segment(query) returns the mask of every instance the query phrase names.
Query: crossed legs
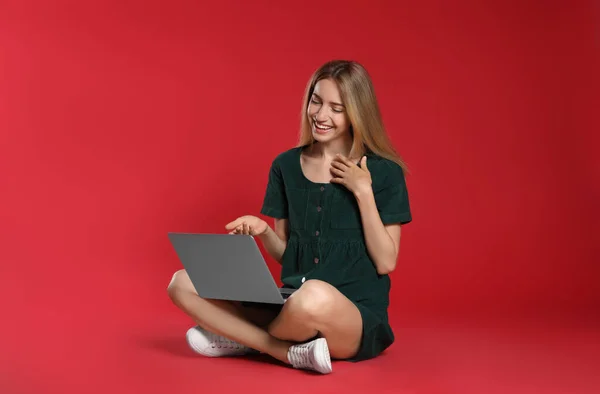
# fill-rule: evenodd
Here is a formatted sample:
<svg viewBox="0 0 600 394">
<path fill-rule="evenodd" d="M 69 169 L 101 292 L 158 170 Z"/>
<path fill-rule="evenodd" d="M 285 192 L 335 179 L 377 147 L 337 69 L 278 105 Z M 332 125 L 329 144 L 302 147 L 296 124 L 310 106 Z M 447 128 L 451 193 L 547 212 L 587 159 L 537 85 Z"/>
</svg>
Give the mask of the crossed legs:
<svg viewBox="0 0 600 394">
<path fill-rule="evenodd" d="M 323 281 L 309 280 L 287 300 L 279 314 L 267 310 L 243 307 L 238 303 L 216 300 L 209 300 L 199 297 L 185 270 L 180 270 L 175 273 L 168 287 L 168 293 L 174 304 L 195 321 L 200 327 L 254 349 L 268 354 L 288 365 L 287 350 L 296 343 L 308 341 L 318 335 L 326 339 L 331 357 L 337 359 L 345 359 L 353 356 L 358 350 L 362 333 L 362 321 L 360 313 L 354 304 L 350 301 L 334 287 Z"/>
</svg>

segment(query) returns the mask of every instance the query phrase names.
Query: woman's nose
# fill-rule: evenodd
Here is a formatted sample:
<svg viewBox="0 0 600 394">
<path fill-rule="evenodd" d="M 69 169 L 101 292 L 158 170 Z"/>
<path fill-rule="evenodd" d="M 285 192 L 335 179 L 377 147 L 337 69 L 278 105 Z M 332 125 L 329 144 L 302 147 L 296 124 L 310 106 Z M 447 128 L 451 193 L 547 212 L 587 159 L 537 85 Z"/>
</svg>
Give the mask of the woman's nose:
<svg viewBox="0 0 600 394">
<path fill-rule="evenodd" d="M 324 106 L 320 106 L 316 113 L 314 114 L 314 118 L 319 122 L 323 122 L 327 120 L 327 117 L 324 108 Z"/>
</svg>

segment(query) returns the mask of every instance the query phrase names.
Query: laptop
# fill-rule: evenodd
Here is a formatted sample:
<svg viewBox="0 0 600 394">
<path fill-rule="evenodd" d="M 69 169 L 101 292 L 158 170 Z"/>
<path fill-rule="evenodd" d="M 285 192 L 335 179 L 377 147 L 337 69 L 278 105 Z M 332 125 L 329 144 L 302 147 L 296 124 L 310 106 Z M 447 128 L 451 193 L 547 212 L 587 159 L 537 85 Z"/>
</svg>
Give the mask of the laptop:
<svg viewBox="0 0 600 394">
<path fill-rule="evenodd" d="M 181 262 L 189 276 L 199 296 L 203 298 L 263 304 L 277 304 L 282 305 L 296 289 L 282 288 L 278 287 L 263 257 L 253 236 L 232 234 L 201 234 L 169 232 L 168 236 Z"/>
</svg>

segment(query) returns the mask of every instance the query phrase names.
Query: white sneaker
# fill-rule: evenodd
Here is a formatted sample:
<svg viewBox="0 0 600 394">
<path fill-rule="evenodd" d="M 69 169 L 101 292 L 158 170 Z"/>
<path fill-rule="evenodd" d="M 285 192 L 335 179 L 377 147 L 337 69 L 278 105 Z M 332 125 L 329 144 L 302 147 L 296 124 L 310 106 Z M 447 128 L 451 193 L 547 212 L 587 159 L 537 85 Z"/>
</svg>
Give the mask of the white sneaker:
<svg viewBox="0 0 600 394">
<path fill-rule="evenodd" d="M 304 344 L 296 345 L 291 346 L 288 351 L 288 359 L 294 368 L 311 370 L 319 372 L 323 374 L 327 374 L 332 372 L 332 368 L 330 356 L 326 340 L 325 338 L 319 338 Z"/>
<path fill-rule="evenodd" d="M 212 333 L 198 326 L 189 329 L 186 334 L 186 339 L 190 348 L 197 353 L 209 357 L 238 356 L 254 353 L 258 353 L 257 351 L 224 337 Z"/>
</svg>

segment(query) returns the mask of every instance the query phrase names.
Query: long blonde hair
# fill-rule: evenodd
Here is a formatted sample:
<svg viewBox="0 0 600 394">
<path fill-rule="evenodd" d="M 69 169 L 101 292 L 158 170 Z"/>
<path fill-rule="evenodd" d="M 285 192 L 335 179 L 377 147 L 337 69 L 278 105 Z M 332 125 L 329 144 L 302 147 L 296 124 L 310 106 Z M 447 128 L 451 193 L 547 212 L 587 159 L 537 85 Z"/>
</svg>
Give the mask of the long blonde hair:
<svg viewBox="0 0 600 394">
<path fill-rule="evenodd" d="M 300 135 L 298 147 L 314 144 L 314 139 L 312 135 L 311 126 L 307 113 L 309 103 L 317 82 L 323 79 L 332 79 L 337 85 L 351 125 L 350 130 L 353 136 L 353 142 L 350 154 L 351 157 L 361 157 L 367 153 L 373 153 L 397 163 L 405 172 L 409 169 L 394 148 L 387 134 L 383 123 L 371 78 L 365 68 L 356 61 L 334 60 L 326 63 L 314 72 L 306 88 L 303 100 Z"/>
</svg>

